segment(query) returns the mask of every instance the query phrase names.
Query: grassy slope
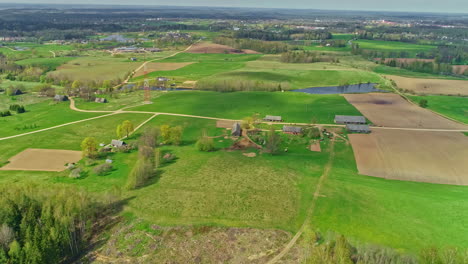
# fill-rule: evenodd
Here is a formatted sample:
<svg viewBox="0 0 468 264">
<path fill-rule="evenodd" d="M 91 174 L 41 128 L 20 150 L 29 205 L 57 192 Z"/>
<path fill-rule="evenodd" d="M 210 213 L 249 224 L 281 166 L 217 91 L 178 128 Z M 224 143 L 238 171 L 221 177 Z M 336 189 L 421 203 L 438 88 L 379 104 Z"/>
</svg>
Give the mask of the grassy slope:
<svg viewBox="0 0 468 264">
<path fill-rule="evenodd" d="M 436 46 L 428 45 L 423 45 L 408 43 L 393 41 L 370 40 L 357 40 L 352 43 L 358 43 L 361 49 L 379 50 L 384 51 L 405 51 L 409 52 L 413 57 L 419 52 L 428 51 L 436 48 Z"/>
<path fill-rule="evenodd" d="M 108 103 L 102 104 L 93 102 L 89 102 L 83 99 L 79 98 L 75 98 L 76 105 L 79 109 L 88 110 L 103 110 L 107 111 L 118 110 L 124 107 L 133 106 L 141 104 L 144 102 L 144 91 L 136 91 L 129 93 L 120 93 L 113 96 L 103 95 L 99 95 L 97 96 L 107 98 Z M 157 91 L 152 91 L 153 98 L 158 96 L 162 93 Z"/>
<path fill-rule="evenodd" d="M 326 181 L 322 192 L 324 196 L 319 198 L 317 209 L 314 215 L 313 224 L 323 232 L 330 230 L 341 233 L 362 242 L 380 244 L 415 253 L 421 248 L 434 245 L 439 246 L 458 246 L 464 248 L 468 248 L 468 227 L 465 222 L 468 210 L 468 187 L 385 180 L 377 178 L 358 175 L 351 147 L 339 143 L 336 147 L 337 151 L 330 177 Z"/>
<path fill-rule="evenodd" d="M 317 63 L 302 64 L 290 63 L 282 63 L 278 61 L 278 57 L 274 56 L 266 56 L 259 60 L 248 62 L 244 68 L 237 70 L 216 75 L 210 78 L 217 79 L 244 79 L 260 81 L 289 82 L 292 89 L 297 89 L 313 87 L 342 85 L 346 83 L 351 84 L 364 83 L 368 82 L 379 83 L 384 82 L 378 74 L 368 71 L 350 67 L 348 60 L 346 57 L 343 64 Z"/>
<path fill-rule="evenodd" d="M 137 68 L 142 62 L 130 62 L 123 58 L 115 58 L 102 56 L 100 57 L 83 57 L 68 62 L 60 67 L 55 71 L 49 73 L 50 76 L 57 78 L 64 77 L 73 80 L 91 81 L 95 80 L 99 81 L 108 80 L 114 80 L 118 78 L 123 78 L 130 72 Z"/>
<path fill-rule="evenodd" d="M 259 113 L 262 118 L 266 115 L 281 115 L 286 122 L 309 122 L 314 118 L 320 123 L 333 123 L 334 115 L 336 114 L 355 115 L 360 113 L 341 96 L 337 95 L 312 95 L 301 93 L 285 92 L 287 93 L 257 92 L 247 92 L 225 93 L 193 91 L 184 91 L 180 92 L 173 92 L 165 94 L 153 100 L 154 104 L 139 106 L 128 110 L 150 111 L 196 115 L 232 119 L 239 119 Z"/>
<path fill-rule="evenodd" d="M 457 120 L 468 124 L 468 97 L 443 96 L 430 95 L 432 96 L 408 96 L 411 100 L 418 104 L 421 99 L 426 99 L 428 102 L 428 107 L 429 109 L 447 116 Z"/>
<path fill-rule="evenodd" d="M 35 66 L 46 67 L 53 70 L 60 66 L 61 65 L 75 59 L 74 57 L 58 57 L 54 58 L 36 58 L 26 59 L 14 62 L 16 63 L 16 64 L 24 66 Z"/>
<path fill-rule="evenodd" d="M 461 78 L 450 76 L 433 74 L 416 72 L 400 68 L 387 66 L 383 65 L 379 65 L 375 67 L 374 68 L 374 72 L 381 74 L 390 75 L 396 75 L 405 77 L 420 78 L 430 78 L 441 79 L 460 80 L 467 80 L 468 78 L 465 78 L 461 77 Z"/>
<path fill-rule="evenodd" d="M 142 80 L 148 77 L 152 77 L 165 76 L 185 80 L 198 80 L 202 78 L 211 76 L 215 74 L 242 68 L 247 61 L 255 60 L 262 55 L 248 55 L 226 54 L 200 54 L 182 53 L 173 57 L 158 61 L 161 62 L 196 62 L 177 70 L 169 71 L 158 71 L 150 73 L 145 76 L 140 76 L 131 80 L 135 81 Z"/>
<path fill-rule="evenodd" d="M 43 102 L 29 105 L 25 107 L 27 111 L 26 113 L 18 114 L 13 113 L 13 116 L 3 117 L 0 118 L 0 133 L 1 137 L 9 136 L 24 133 L 70 122 L 101 115 L 103 115 L 98 113 L 89 113 L 77 112 L 70 109 L 68 102 L 56 103 L 49 99 Z M 27 127 L 32 125 L 35 127 Z"/>
<path fill-rule="evenodd" d="M 109 117 L 105 117 L 83 123 L 74 124 L 56 129 L 51 130 L 30 135 L 23 136 L 16 138 L 0 141 L 1 150 L 0 155 L 0 160 L 6 160 L 27 148 L 44 148 L 57 149 L 80 150 L 80 145 L 83 139 L 89 136 L 96 137 L 99 142 L 110 142 L 110 140 L 115 138 L 115 127 L 126 119 L 133 121 L 135 126 L 151 116 L 147 114 L 119 114 Z"/>
</svg>

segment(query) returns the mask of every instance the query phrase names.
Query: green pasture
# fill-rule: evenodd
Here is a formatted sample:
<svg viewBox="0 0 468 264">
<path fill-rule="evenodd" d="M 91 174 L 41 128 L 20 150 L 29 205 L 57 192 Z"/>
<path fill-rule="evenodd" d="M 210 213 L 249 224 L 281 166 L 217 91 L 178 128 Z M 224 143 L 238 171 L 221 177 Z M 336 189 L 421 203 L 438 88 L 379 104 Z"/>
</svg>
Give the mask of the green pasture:
<svg viewBox="0 0 468 264">
<path fill-rule="evenodd" d="M 440 79 L 461 80 L 467 80 L 468 78 L 468 77 L 456 77 L 444 75 L 425 73 L 411 71 L 409 70 L 396 67 L 392 67 L 384 65 L 379 65 L 375 67 L 374 66 L 373 71 L 380 74 L 389 75 L 394 75 L 406 77 L 419 78 L 431 78 Z"/>
<path fill-rule="evenodd" d="M 93 101 L 90 102 L 80 98 L 75 98 L 75 102 L 76 106 L 80 109 L 87 110 L 96 110 L 113 111 L 121 109 L 125 107 L 134 106 L 141 104 L 143 104 L 144 100 L 144 91 L 139 90 L 129 93 L 116 93 L 111 96 L 107 95 L 98 95 L 101 97 L 106 98 L 108 102 L 103 104 L 101 103 L 97 103 Z M 152 91 L 151 94 L 153 98 L 158 96 L 162 93 L 158 91 Z"/>
<path fill-rule="evenodd" d="M 308 123 L 314 120 L 319 123 L 333 123 L 335 114 L 350 115 L 358 115 L 359 111 L 350 104 L 341 95 L 314 95 L 302 93 L 287 92 L 283 93 L 279 92 L 242 92 L 228 93 L 193 91 L 177 91 L 164 94 L 152 100 L 153 104 L 144 105 L 127 109 L 129 110 L 163 112 L 171 113 L 195 115 L 239 120 L 252 115 L 257 114 L 262 118 L 266 115 L 277 115 L 282 116 L 285 122 L 289 122 Z"/>
<path fill-rule="evenodd" d="M 352 43 L 357 43 L 361 49 L 375 50 L 380 51 L 391 52 L 393 51 L 398 52 L 405 51 L 409 53 L 411 57 L 415 57 L 417 53 L 423 52 L 427 52 L 431 50 L 436 48 L 436 46 L 430 45 L 424 45 L 416 44 L 401 42 L 393 41 L 371 40 L 357 40 Z"/>
<path fill-rule="evenodd" d="M 22 92 L 32 92 L 35 86 L 41 85 L 41 83 L 35 82 L 17 81 L 5 80 L 1 80 L 0 84 L 0 88 L 2 89 L 6 89 L 11 86 L 18 87 L 18 86 L 22 86 L 23 89 Z M 54 85 L 51 86 L 57 89 L 61 89 L 62 87 Z M 22 98 L 22 96 L 14 96 L 18 99 Z M 33 97 L 32 94 L 27 94 L 31 97 Z M 1 95 L 0 97 L 1 99 Z"/>
<path fill-rule="evenodd" d="M 12 116 L 0 117 L 0 137 L 4 137 L 29 132 L 46 128 L 70 122 L 102 115 L 99 113 L 87 113 L 74 111 L 69 108 L 69 102 L 55 102 L 49 98 L 39 103 L 29 104 L 25 104 L 26 112 L 24 113 L 18 114 L 13 111 Z M 10 104 L 22 104 L 18 101 L 14 101 Z M 0 107 L 0 111 L 8 109 L 6 108 Z"/>
<path fill-rule="evenodd" d="M 194 81 L 220 73 L 242 68 L 247 61 L 255 60 L 262 55 L 248 55 L 226 54 L 201 54 L 181 53 L 173 57 L 158 61 L 159 62 L 194 62 L 194 63 L 179 69 L 171 71 L 157 71 L 132 79 L 132 81 L 138 81 L 150 77 L 166 76 L 181 81 L 189 80 Z"/>
<path fill-rule="evenodd" d="M 74 57 L 57 57 L 53 58 L 34 58 L 17 61 L 15 63 L 22 66 L 31 66 L 38 67 L 47 68 L 50 70 L 54 70 L 58 67 L 72 60 L 77 59 Z"/>
<path fill-rule="evenodd" d="M 5 54 L 5 55 L 18 57 L 19 58 L 25 58 L 37 57 L 50 58 L 54 57 L 53 52 L 55 52 L 57 56 L 63 51 L 70 51 L 74 49 L 72 45 L 47 44 L 28 43 L 24 42 L 19 42 L 17 43 L 7 43 L 4 47 L 0 47 L 0 52 Z M 15 50 L 14 51 L 15 47 L 26 48 L 26 50 L 22 51 Z"/>
<path fill-rule="evenodd" d="M 29 135 L 22 136 L 15 138 L 0 141 L 1 150 L 0 155 L 0 160 L 6 160 L 17 154 L 27 148 L 65 149 L 68 150 L 80 150 L 80 145 L 84 138 L 89 137 L 94 137 L 100 142 L 108 143 L 117 137 L 115 133 L 116 127 L 125 120 L 131 120 L 136 126 L 151 116 L 148 114 L 115 114 L 117 115 L 108 116 L 85 122 L 73 124 L 58 128 Z M 16 174 L 8 171 L 8 173 L 2 172 L 0 175 Z"/>
<path fill-rule="evenodd" d="M 412 101 L 418 104 L 420 100 L 424 99 L 428 101 L 428 105 L 427 108 L 429 109 L 447 116 L 464 123 L 468 124 L 468 97 L 445 96 L 431 95 L 429 96 L 408 96 Z"/>
<path fill-rule="evenodd" d="M 114 58 L 110 57 L 83 57 L 67 62 L 52 72 L 48 73 L 48 76 L 59 79 L 77 80 L 86 81 L 99 81 L 121 79 L 141 65 L 141 62 L 131 62 L 121 58 Z"/>
<path fill-rule="evenodd" d="M 468 227 L 465 220 L 468 215 L 468 187 L 387 180 L 378 178 L 358 175 L 351 147 L 342 143 L 337 143 L 335 147 L 336 154 L 331 172 L 323 187 L 312 221 L 312 225 L 323 233 L 330 231 L 340 233 L 353 240 L 357 244 L 374 244 L 392 247 L 397 250 L 417 254 L 421 248 L 434 246 L 441 247 L 455 246 L 462 248 L 468 248 Z"/>
</svg>

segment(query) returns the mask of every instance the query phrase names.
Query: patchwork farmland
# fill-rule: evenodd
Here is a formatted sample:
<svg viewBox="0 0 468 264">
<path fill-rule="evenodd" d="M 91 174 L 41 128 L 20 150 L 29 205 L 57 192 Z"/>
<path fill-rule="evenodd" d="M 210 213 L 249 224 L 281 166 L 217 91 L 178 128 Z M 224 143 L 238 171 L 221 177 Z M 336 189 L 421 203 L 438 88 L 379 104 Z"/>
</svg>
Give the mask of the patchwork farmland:
<svg viewBox="0 0 468 264">
<path fill-rule="evenodd" d="M 55 9 L 0 9 L 0 15 L 16 22 L 4 21 L 3 34 L 15 37 L 0 37 L 0 229 L 0 263 L 212 263 L 349 263 L 456 264 L 467 260 L 468 174 L 468 106 L 464 68 L 468 62 L 463 37 L 464 16 L 408 14 L 403 17 L 381 13 L 382 20 L 375 20 L 373 12 L 349 15 L 322 10 L 309 14 L 294 10 L 253 10 L 212 8 L 146 7 L 144 16 L 139 9 Z M 25 15 L 39 25 L 33 30 L 24 27 Z M 435 25 L 435 20 L 455 27 Z M 56 27 L 42 31 L 54 23 Z"/>
</svg>

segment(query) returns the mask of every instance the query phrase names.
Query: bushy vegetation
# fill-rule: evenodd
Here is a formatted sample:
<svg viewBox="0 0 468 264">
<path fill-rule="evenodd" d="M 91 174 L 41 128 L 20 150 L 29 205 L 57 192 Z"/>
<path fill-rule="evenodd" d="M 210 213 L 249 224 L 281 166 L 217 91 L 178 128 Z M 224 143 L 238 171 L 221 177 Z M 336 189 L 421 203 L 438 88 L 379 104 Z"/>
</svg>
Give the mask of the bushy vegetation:
<svg viewBox="0 0 468 264">
<path fill-rule="evenodd" d="M 196 83 L 196 88 L 200 90 L 209 90 L 221 92 L 227 92 L 250 91 L 269 91 L 271 92 L 276 91 L 289 90 L 291 89 L 289 83 L 285 82 L 263 81 L 246 80 L 238 79 L 213 79 L 203 79 Z"/>
<path fill-rule="evenodd" d="M 251 49 L 262 53 L 271 54 L 278 54 L 289 50 L 289 46 L 282 42 L 271 42 L 259 40 L 251 39 L 239 39 L 224 37 L 218 37 L 213 39 L 213 42 L 218 44 L 227 45 L 237 49 Z"/>
<path fill-rule="evenodd" d="M 10 111 L 14 111 L 18 113 L 18 114 L 26 112 L 25 107 L 21 105 L 15 104 L 11 105 L 10 105 L 9 109 Z"/>
<path fill-rule="evenodd" d="M 283 53 L 281 56 L 281 62 L 290 63 L 304 63 L 325 62 L 332 62 L 337 63 L 340 61 L 339 60 L 336 56 L 332 56 L 328 54 L 324 53 L 317 52 L 311 51 L 288 51 L 290 52 Z"/>
<path fill-rule="evenodd" d="M 196 144 L 196 146 L 199 151 L 208 152 L 212 151 L 215 149 L 214 142 L 213 138 L 211 138 L 205 133 L 207 132 L 203 132 L 202 136 L 199 139 Z"/>
<path fill-rule="evenodd" d="M 70 261 L 81 254 L 88 247 L 97 227 L 106 223 L 105 216 L 109 205 L 98 202 L 84 191 L 80 191 L 70 187 L 60 186 L 49 186 L 45 187 L 28 185 L 19 186 L 15 185 L 9 185 L 0 187 L 1 194 L 0 199 L 0 262 L 5 263 L 60 263 Z"/>
</svg>

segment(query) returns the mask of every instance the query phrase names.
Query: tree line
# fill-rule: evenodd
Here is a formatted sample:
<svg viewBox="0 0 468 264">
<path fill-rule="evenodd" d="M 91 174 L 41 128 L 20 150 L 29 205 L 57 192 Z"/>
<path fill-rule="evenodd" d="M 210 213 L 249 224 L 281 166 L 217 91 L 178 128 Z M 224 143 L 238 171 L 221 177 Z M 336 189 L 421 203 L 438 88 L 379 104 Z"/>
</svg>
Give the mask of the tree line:
<svg viewBox="0 0 468 264">
<path fill-rule="evenodd" d="M 286 43 L 280 42 L 275 42 L 265 41 L 253 39 L 237 39 L 226 37 L 218 37 L 213 39 L 213 43 L 220 44 L 230 46 L 236 49 L 251 49 L 262 53 L 271 54 L 277 54 L 288 51 L 290 47 Z"/>
<path fill-rule="evenodd" d="M 207 79 L 198 81 L 196 85 L 196 89 L 203 90 L 212 90 L 222 92 L 248 91 L 277 91 L 290 90 L 291 88 L 289 82 L 285 81 L 284 82 L 264 81 L 246 80 L 240 79 L 236 79 L 212 80 Z"/>
<path fill-rule="evenodd" d="M 0 232 L 0 263 L 60 263 L 69 262 L 79 256 L 89 245 L 90 241 L 98 228 L 106 223 L 105 216 L 111 212 L 112 204 L 118 200 L 109 196 L 107 202 L 99 202 L 94 198 L 84 191 L 71 187 L 59 186 L 9 185 L 0 187 Z"/>
</svg>

